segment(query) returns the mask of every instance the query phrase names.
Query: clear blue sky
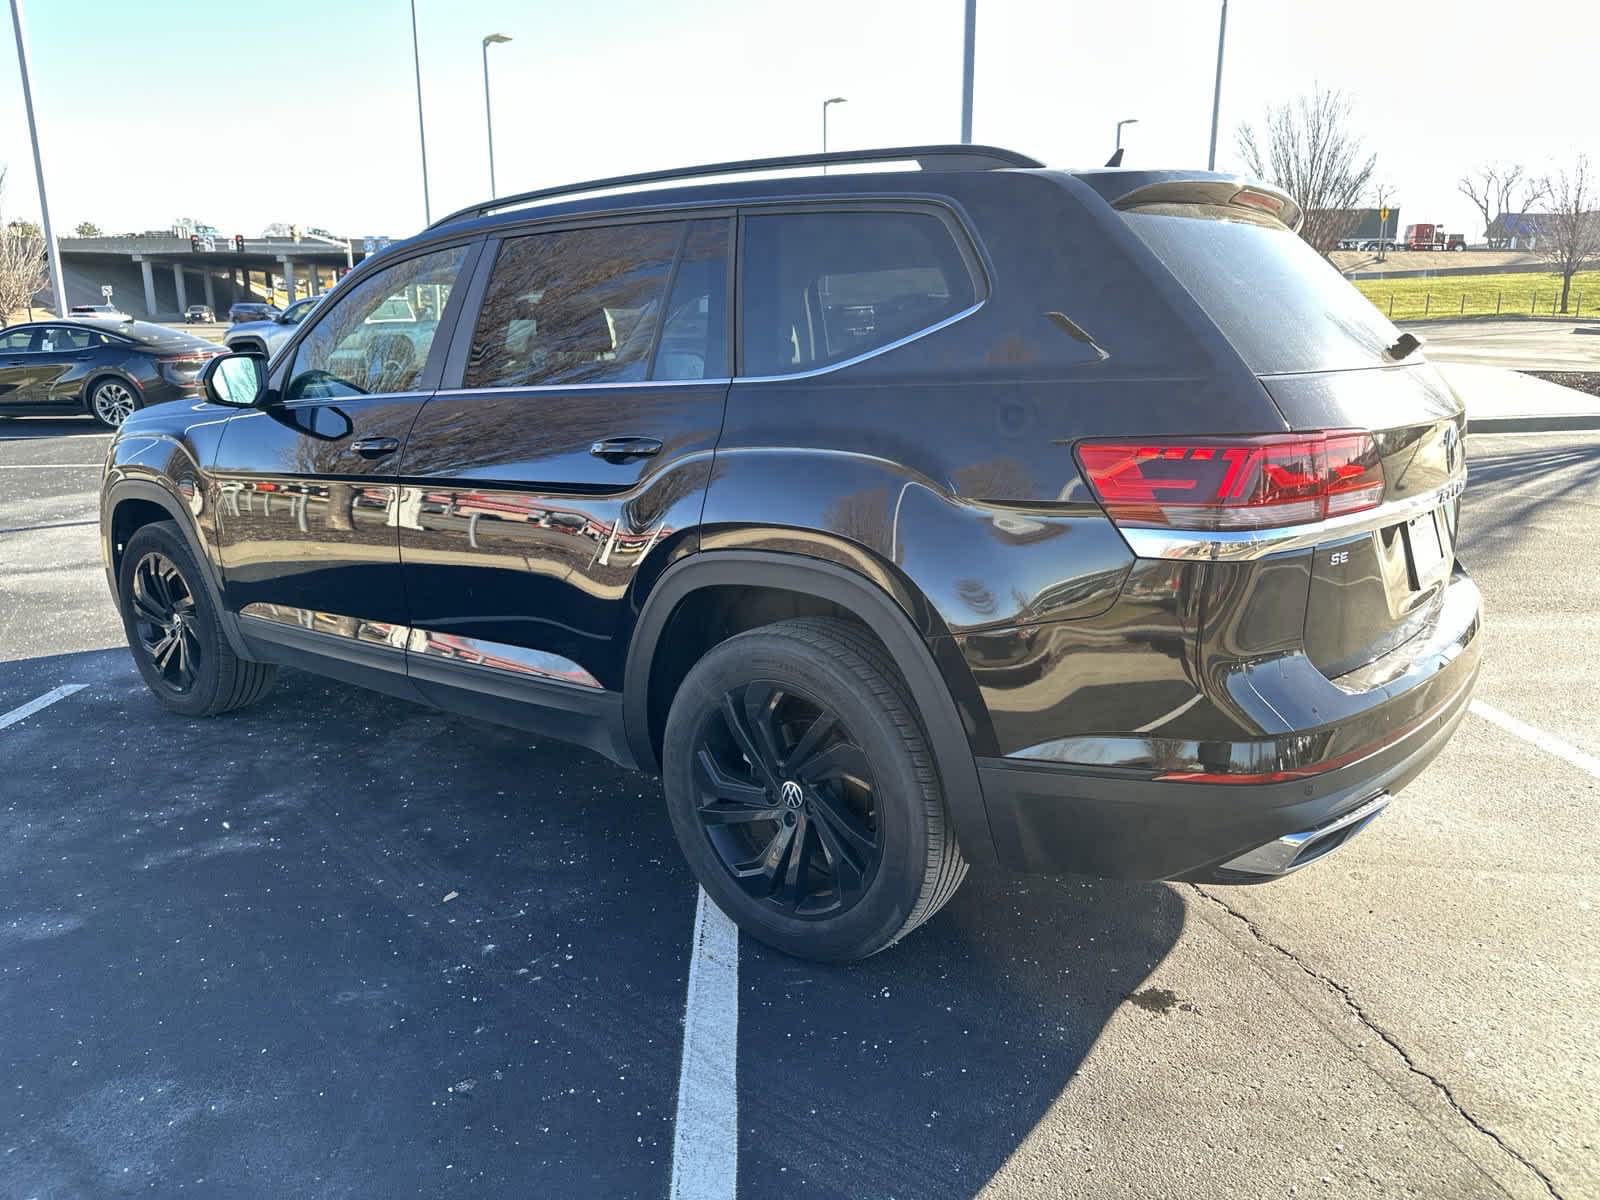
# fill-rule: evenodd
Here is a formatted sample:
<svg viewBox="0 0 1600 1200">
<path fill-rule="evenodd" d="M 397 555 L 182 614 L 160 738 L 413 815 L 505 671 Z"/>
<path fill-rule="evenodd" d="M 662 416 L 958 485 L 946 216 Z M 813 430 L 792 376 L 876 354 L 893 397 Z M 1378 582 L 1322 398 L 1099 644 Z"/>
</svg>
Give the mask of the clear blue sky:
<svg viewBox="0 0 1600 1200">
<path fill-rule="evenodd" d="M 516 40 L 492 48 L 497 172 L 501 192 L 611 173 L 817 148 L 823 97 L 848 96 L 829 116 L 835 149 L 958 138 L 962 0 L 610 0 L 603 4 L 509 0 L 417 0 L 434 216 L 487 195 L 480 37 L 496 31 Z M 184 215 L 252 236 L 274 220 L 324 226 L 340 233 L 406 235 L 423 223 L 409 16 L 407 0 L 211 2 L 204 0 L 25 0 L 52 212 L 61 230 L 88 219 L 111 231 L 164 227 Z M 1600 1 L 1550 0 L 1520 10 L 1499 0 L 1391 0 L 1380 7 L 1313 0 L 1232 0 L 1219 167 L 1235 167 L 1232 128 L 1317 81 L 1349 92 L 1383 178 L 1396 185 L 1406 221 L 1431 220 L 1482 233 L 1453 183 L 1464 168 L 1487 159 L 1513 159 L 1544 170 L 1586 153 L 1600 163 L 1600 117 L 1592 75 L 1600 42 Z M 1065 166 L 1103 162 L 1119 117 L 1140 118 L 1124 135 L 1131 165 L 1204 166 L 1215 49 L 1217 0 L 980 0 L 974 136 Z M 8 166 L 7 214 L 32 217 L 38 206 L 8 19 L 0 59 L 0 165 Z"/>
</svg>

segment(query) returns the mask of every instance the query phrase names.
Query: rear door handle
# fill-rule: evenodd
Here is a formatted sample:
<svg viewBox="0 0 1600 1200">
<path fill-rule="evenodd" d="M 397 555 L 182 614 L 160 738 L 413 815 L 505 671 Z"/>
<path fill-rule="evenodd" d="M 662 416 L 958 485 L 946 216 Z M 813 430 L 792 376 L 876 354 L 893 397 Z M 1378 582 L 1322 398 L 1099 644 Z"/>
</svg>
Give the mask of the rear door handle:
<svg viewBox="0 0 1600 1200">
<path fill-rule="evenodd" d="M 371 437 L 356 440 L 351 446 L 352 450 L 363 457 L 375 459 L 380 458 L 392 453 L 398 449 L 400 444 L 398 439 L 390 437 Z"/>
<path fill-rule="evenodd" d="M 595 456 L 619 463 L 631 458 L 654 456 L 661 450 L 663 444 L 659 439 L 639 436 L 626 436 L 597 441 L 592 444 L 590 453 Z"/>
</svg>

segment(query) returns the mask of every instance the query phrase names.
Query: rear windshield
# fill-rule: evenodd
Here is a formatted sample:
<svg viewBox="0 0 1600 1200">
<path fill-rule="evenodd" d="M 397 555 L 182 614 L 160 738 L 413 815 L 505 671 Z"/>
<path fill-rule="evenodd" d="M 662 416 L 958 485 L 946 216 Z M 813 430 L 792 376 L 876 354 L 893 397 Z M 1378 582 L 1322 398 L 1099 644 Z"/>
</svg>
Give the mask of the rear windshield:
<svg viewBox="0 0 1600 1200">
<path fill-rule="evenodd" d="M 1195 205 L 1160 205 L 1134 209 L 1123 214 L 1131 227 L 1201 306 L 1253 371 L 1260 375 L 1363 368 L 1390 364 L 1383 351 L 1400 337 L 1397 328 L 1304 241 L 1276 222 L 1254 220 L 1235 209 Z"/>
</svg>

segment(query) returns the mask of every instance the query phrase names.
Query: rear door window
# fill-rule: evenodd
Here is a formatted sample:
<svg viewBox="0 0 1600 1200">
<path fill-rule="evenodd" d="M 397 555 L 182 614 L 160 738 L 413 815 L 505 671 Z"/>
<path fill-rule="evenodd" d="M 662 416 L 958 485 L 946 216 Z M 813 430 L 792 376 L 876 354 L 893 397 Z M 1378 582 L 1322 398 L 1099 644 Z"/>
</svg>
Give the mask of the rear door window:
<svg viewBox="0 0 1600 1200">
<path fill-rule="evenodd" d="M 840 363 L 916 334 L 974 305 L 978 295 L 973 276 L 946 222 L 929 212 L 804 211 L 751 215 L 744 218 L 742 253 L 741 374 L 748 376 L 784 375 Z"/>
<path fill-rule="evenodd" d="M 468 388 L 498 388 L 712 378 L 726 375 L 726 294 L 728 222 L 724 220 L 637 223 L 534 234 L 507 240 L 500 248 L 475 327 L 462 385 Z"/>
<path fill-rule="evenodd" d="M 1135 208 L 1123 214 L 1128 224 L 1207 314 L 1255 374 L 1267 375 L 1386 366 L 1392 361 L 1382 353 L 1399 338 L 1399 330 L 1337 271 L 1296 234 L 1268 218 L 1255 219 L 1232 207 L 1179 204 Z"/>
</svg>

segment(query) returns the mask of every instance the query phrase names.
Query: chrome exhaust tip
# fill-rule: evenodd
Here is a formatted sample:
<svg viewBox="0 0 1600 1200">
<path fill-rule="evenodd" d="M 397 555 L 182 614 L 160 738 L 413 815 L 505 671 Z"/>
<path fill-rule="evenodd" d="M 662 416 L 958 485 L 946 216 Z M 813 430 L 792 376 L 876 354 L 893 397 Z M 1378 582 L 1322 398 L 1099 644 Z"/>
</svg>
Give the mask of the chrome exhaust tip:
<svg viewBox="0 0 1600 1200">
<path fill-rule="evenodd" d="M 1324 824 L 1309 830 L 1284 835 L 1222 864 L 1218 871 L 1258 877 L 1278 877 L 1294 872 L 1338 848 L 1362 830 L 1386 808 L 1391 798 L 1388 793 L 1380 793 L 1364 803 Z"/>
</svg>

